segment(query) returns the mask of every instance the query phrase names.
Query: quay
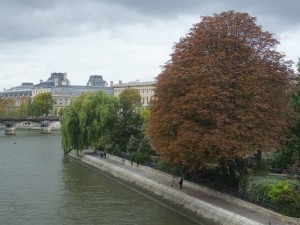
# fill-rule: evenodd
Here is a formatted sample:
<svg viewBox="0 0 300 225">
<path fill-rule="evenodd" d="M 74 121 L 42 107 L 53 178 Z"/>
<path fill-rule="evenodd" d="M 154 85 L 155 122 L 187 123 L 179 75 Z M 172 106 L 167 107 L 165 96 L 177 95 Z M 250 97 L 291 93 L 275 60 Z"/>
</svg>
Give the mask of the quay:
<svg viewBox="0 0 300 225">
<path fill-rule="evenodd" d="M 118 157 L 107 154 L 106 158 L 102 158 L 91 151 L 86 151 L 78 155 L 74 152 L 68 153 L 70 158 L 78 162 L 98 170 L 106 175 L 114 178 L 121 182 L 150 196 L 169 206 L 174 210 L 188 217 L 202 225 L 295 225 L 300 224 L 300 219 L 285 216 L 226 194 L 218 192 L 194 183 L 186 181 L 183 182 L 183 189 L 179 189 L 179 184 L 175 181 L 175 187 L 170 187 L 174 176 L 145 166 L 139 165 Z"/>
</svg>

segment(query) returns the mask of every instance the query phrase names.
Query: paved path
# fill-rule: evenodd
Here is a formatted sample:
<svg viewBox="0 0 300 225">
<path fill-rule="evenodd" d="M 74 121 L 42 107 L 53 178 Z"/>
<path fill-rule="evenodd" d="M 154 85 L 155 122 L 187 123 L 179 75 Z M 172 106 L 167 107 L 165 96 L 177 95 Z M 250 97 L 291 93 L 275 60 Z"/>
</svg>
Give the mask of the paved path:
<svg viewBox="0 0 300 225">
<path fill-rule="evenodd" d="M 270 217 L 262 213 L 250 210 L 246 208 L 241 207 L 229 202 L 216 197 L 211 196 L 197 189 L 189 187 L 185 187 L 183 181 L 183 189 L 180 189 L 177 181 L 176 180 L 174 188 L 196 198 L 198 198 L 214 205 L 250 219 L 265 225 L 287 225 L 291 224 L 295 225 L 298 223 L 286 223 L 282 222 L 275 218 Z M 140 169 L 136 167 L 125 165 L 117 161 L 106 158 L 106 159 L 101 158 L 97 155 L 90 155 L 97 158 L 98 158 L 114 165 L 135 173 L 159 183 L 167 186 L 171 188 L 172 180 L 167 180 L 167 179 L 149 172 Z"/>
</svg>

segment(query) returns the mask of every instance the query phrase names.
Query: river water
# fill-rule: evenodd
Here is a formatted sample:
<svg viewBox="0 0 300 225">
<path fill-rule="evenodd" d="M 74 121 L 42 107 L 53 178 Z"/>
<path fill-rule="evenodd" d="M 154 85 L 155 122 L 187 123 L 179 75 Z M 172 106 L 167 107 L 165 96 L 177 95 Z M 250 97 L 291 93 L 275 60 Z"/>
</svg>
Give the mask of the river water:
<svg viewBox="0 0 300 225">
<path fill-rule="evenodd" d="M 77 225 L 89 224 L 118 225 L 190 225 L 197 224 L 150 199 L 107 177 L 96 171 L 90 169 L 63 156 L 63 152 L 61 148 L 61 136 L 59 132 L 54 132 L 49 135 L 41 134 L 36 130 L 17 130 L 17 136 L 4 136 L 4 130 L 0 128 L 0 224 L 7 225 L 31 224 L 44 225 L 50 224 Z"/>
</svg>

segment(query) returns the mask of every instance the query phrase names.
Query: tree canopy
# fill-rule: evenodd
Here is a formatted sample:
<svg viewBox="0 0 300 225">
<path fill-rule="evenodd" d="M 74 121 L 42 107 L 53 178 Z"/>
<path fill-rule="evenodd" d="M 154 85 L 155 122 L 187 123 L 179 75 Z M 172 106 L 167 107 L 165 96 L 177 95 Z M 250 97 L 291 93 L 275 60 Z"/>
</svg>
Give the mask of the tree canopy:
<svg viewBox="0 0 300 225">
<path fill-rule="evenodd" d="M 139 110 L 142 106 L 141 101 L 141 97 L 138 89 L 129 88 L 122 91 L 119 96 L 120 106 L 123 111 L 128 111 Z"/>
<path fill-rule="evenodd" d="M 260 26 L 256 25 L 256 19 L 248 14 L 232 11 L 203 17 L 200 23 L 195 24 L 186 37 L 182 38 L 175 46 L 170 60 L 165 64 L 161 73 L 157 78 L 156 90 L 150 117 L 150 133 L 151 141 L 157 153 L 172 163 L 185 166 L 190 170 L 197 170 L 207 163 L 214 162 L 228 163 L 236 159 L 255 152 L 259 149 L 266 151 L 277 145 L 282 137 L 282 132 L 288 125 L 287 117 L 290 113 L 289 99 L 292 86 L 291 80 L 293 72 L 291 68 L 291 62 L 285 60 L 285 56 L 276 50 L 278 42 L 271 33 L 262 30 Z"/>
<path fill-rule="evenodd" d="M 134 143 L 139 143 L 143 135 L 142 132 L 142 127 L 143 121 L 140 114 L 141 106 L 142 108 L 141 101 L 141 97 L 137 89 L 128 88 L 122 91 L 119 96 L 120 110 L 118 116 L 118 120 L 114 132 L 114 136 L 113 134 L 114 139 L 112 140 L 115 147 L 123 151 L 128 151 L 128 146 L 130 139 L 135 140 Z"/>
<path fill-rule="evenodd" d="M 53 108 L 54 102 L 53 98 L 51 93 L 40 93 L 34 97 L 32 101 L 29 105 L 29 114 L 32 116 L 47 116 Z"/>
<path fill-rule="evenodd" d="M 286 169 L 294 164 L 294 165 L 300 163 L 300 87 L 299 83 L 300 69 L 300 58 L 298 59 L 297 68 L 297 76 L 296 78 L 297 86 L 292 96 L 291 103 L 292 108 L 296 115 L 296 119 L 294 123 L 289 129 L 287 132 L 286 136 L 286 140 L 284 141 L 282 145 L 274 155 L 274 166 L 277 167 L 285 168 Z"/>
<path fill-rule="evenodd" d="M 149 139 L 145 136 L 143 126 L 143 119 L 140 113 L 141 109 L 141 97 L 137 89 L 125 89 L 119 96 L 119 98 L 100 92 L 90 93 L 79 96 L 69 107 L 65 109 L 63 116 L 61 117 L 62 135 L 62 146 L 66 154 L 73 149 L 79 152 L 83 149 L 89 147 L 93 147 L 106 149 L 109 152 L 126 152 L 132 154 L 133 160 L 139 160 L 149 158 L 151 153 L 153 153 L 149 143 Z"/>
<path fill-rule="evenodd" d="M 0 99 L 0 117 L 11 117 L 15 110 L 13 109 L 15 108 L 14 105 L 14 100 L 9 98 L 5 99 Z"/>
<path fill-rule="evenodd" d="M 7 98 L 5 99 L 0 99 L 0 117 L 12 117 L 23 118 L 28 116 L 27 108 L 30 101 L 30 98 L 28 97 L 21 97 L 18 99 Z M 16 104 L 16 102 L 14 102 L 18 100 L 19 104 Z"/>
<path fill-rule="evenodd" d="M 86 147 L 93 146 L 104 146 L 108 142 L 111 133 L 117 120 L 117 116 L 119 107 L 118 101 L 116 97 L 108 95 L 100 91 L 99 92 L 89 93 L 79 96 L 69 107 L 65 109 L 63 116 L 61 117 L 62 135 L 62 143 L 65 153 L 67 153 L 72 149 L 79 151 Z"/>
</svg>

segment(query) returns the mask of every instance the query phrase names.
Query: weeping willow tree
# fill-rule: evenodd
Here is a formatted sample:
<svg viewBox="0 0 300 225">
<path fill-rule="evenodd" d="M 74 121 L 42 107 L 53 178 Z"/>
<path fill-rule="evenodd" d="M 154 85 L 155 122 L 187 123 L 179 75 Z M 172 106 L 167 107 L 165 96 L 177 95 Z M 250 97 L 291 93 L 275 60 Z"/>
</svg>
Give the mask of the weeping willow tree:
<svg viewBox="0 0 300 225">
<path fill-rule="evenodd" d="M 84 148 L 90 146 L 96 146 L 100 145 L 104 146 L 109 140 L 110 135 L 117 119 L 118 111 L 119 107 L 117 98 L 99 91 L 100 92 L 89 93 L 82 95 L 75 100 L 70 107 L 66 109 L 61 119 L 62 140 L 62 144 L 65 154 L 69 152 L 73 149 L 79 152 Z"/>
</svg>

